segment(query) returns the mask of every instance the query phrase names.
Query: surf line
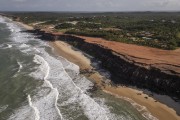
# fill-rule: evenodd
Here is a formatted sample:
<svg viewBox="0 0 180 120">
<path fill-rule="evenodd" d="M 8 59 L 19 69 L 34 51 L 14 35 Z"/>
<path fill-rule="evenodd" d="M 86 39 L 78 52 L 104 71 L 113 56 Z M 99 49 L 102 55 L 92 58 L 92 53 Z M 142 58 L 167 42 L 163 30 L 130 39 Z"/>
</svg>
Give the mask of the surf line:
<svg viewBox="0 0 180 120">
<path fill-rule="evenodd" d="M 38 111 L 37 107 L 33 106 L 30 95 L 28 95 L 28 98 L 27 96 L 29 105 L 34 111 L 35 113 L 35 120 L 40 120 L 39 109 Z"/>
<path fill-rule="evenodd" d="M 47 70 L 44 77 L 44 81 L 48 84 L 51 89 L 56 92 L 55 103 L 55 107 L 61 119 L 62 120 L 63 120 L 62 114 L 61 113 L 58 107 L 57 108 L 57 103 L 59 95 L 59 93 L 57 89 L 58 88 L 54 88 L 50 81 L 47 80 L 47 79 L 49 75 L 50 68 L 48 63 L 46 63 L 48 62 L 44 60 L 44 58 L 38 55 L 35 55 L 35 57 L 39 58 L 42 62 L 43 60 L 44 65 L 45 63 L 45 68 L 47 68 Z M 37 61 L 38 63 L 43 64 L 41 62 Z"/>
<path fill-rule="evenodd" d="M 19 73 L 21 70 L 23 66 L 22 65 L 18 60 L 17 62 L 19 66 L 19 68 L 17 72 Z"/>
<path fill-rule="evenodd" d="M 102 107 L 93 99 L 84 93 L 81 89 L 82 88 L 80 88 L 74 83 L 72 79 L 68 74 L 64 68 L 61 62 L 60 63 L 61 65 L 63 70 L 67 76 L 71 81 L 73 85 L 77 88 L 77 91 L 78 89 L 80 93 L 84 95 L 90 100 L 96 104 L 100 109 L 101 110 L 105 112 L 106 113 L 106 110 Z M 107 120 L 109 120 L 107 115 L 105 114 L 105 115 L 104 119 Z M 86 114 L 88 117 L 90 116 Z M 63 58 L 66 60 L 68 59 Z M 79 104 L 82 106 L 84 105 Z M 79 74 L 78 72 L 77 74 Z M 73 64 L 73 63 L 72 62 L 72 64 Z M 91 118 L 90 117 L 90 119 L 91 119 Z"/>
<path fill-rule="evenodd" d="M 125 97 L 117 95 L 118 94 L 114 94 L 108 91 L 104 90 L 102 90 L 106 93 L 114 96 L 117 98 L 123 99 L 124 100 L 128 102 L 136 109 L 141 113 L 142 113 L 142 116 L 148 120 L 159 120 L 159 119 L 155 117 L 149 112 L 145 106 L 141 106 L 141 105 L 137 103 L 133 100 L 130 98 Z"/>
<path fill-rule="evenodd" d="M 18 73 L 20 73 L 20 72 L 23 67 L 23 65 L 21 64 L 22 63 L 17 60 L 17 64 L 19 65 L 18 71 L 16 73 L 13 77 L 17 77 Z"/>
</svg>

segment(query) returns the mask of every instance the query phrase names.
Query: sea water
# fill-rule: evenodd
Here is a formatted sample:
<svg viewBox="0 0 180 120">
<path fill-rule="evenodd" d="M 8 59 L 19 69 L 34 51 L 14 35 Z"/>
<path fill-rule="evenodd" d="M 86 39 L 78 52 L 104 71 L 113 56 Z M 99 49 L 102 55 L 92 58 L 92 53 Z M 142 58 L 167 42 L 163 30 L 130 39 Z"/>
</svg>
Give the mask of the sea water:
<svg viewBox="0 0 180 120">
<path fill-rule="evenodd" d="M 92 88 L 93 84 L 90 80 L 79 74 L 79 66 L 76 65 L 68 61 L 65 58 L 58 56 L 53 52 L 53 48 L 50 47 L 47 42 L 37 39 L 34 35 L 22 31 L 26 30 L 12 21 L 6 18 L 0 17 L 0 120 L 143 120 L 146 118 L 131 104 L 121 99 L 113 97 L 112 95 L 109 95 L 99 90 L 93 93 L 87 92 Z M 147 119 L 154 119 L 148 112 Z"/>
</svg>

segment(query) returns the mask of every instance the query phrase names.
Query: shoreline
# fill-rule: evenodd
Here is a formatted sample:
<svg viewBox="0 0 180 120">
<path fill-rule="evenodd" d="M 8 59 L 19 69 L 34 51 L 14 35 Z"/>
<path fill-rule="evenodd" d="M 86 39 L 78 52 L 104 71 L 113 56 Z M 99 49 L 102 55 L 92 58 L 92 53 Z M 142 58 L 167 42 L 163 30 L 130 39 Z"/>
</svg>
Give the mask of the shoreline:
<svg viewBox="0 0 180 120">
<path fill-rule="evenodd" d="M 122 96 L 133 99 L 135 102 L 146 107 L 150 112 L 152 115 L 156 117 L 160 120 L 180 120 L 180 116 L 177 115 L 175 110 L 162 103 L 158 102 L 151 97 L 149 97 L 147 98 L 149 99 L 143 98 L 148 96 L 148 95 L 143 93 L 143 92 L 136 89 L 133 89 L 129 87 L 116 87 L 112 86 L 102 83 L 102 77 L 99 73 L 95 73 L 95 74 L 89 76 L 88 78 L 93 79 L 101 89 L 105 92 L 107 91 L 115 96 L 117 96 L 122 97 Z M 54 47 L 56 52 L 60 55 L 64 57 L 71 62 L 72 62 L 80 66 L 81 70 L 82 69 L 86 69 L 90 67 L 90 69 L 92 68 L 90 65 L 90 60 L 81 53 L 72 49 L 71 46 L 64 42 L 60 41 L 56 41 L 54 42 L 50 42 L 50 45 Z M 19 22 L 20 24 L 21 25 L 27 29 L 33 28 L 29 26 Z M 140 95 L 136 95 L 140 93 L 142 94 Z M 79 58 L 81 58 L 80 62 L 79 59 Z M 87 66 L 85 67 L 83 68 L 83 66 Z"/>
<path fill-rule="evenodd" d="M 159 102 L 153 98 L 143 92 L 143 91 L 135 89 L 130 87 L 118 86 L 119 87 L 112 86 L 102 82 L 103 79 L 101 75 L 97 72 L 94 73 L 90 75 L 84 75 L 88 78 L 94 80 L 97 85 L 103 91 L 112 95 L 116 97 L 119 96 L 122 100 L 122 97 L 129 98 L 133 100 L 136 103 L 147 108 L 147 112 L 148 110 L 152 115 L 160 120 L 180 120 L 180 116 L 177 115 L 175 110 L 160 102 Z M 69 53 L 69 51 L 73 51 L 71 47 L 71 46 L 64 42 L 60 41 L 56 41 L 54 42 L 50 42 L 50 44 L 54 49 L 55 47 L 55 52 L 59 55 L 61 55 L 62 52 L 67 55 L 66 59 L 80 66 L 86 65 L 85 66 L 89 66 L 89 64 L 87 65 L 87 64 L 85 65 L 86 62 L 75 62 L 75 60 L 74 59 L 78 60 L 80 58 L 85 61 L 89 61 L 87 60 L 89 59 L 82 54 L 79 56 L 78 54 L 81 52 L 77 51 L 72 52 L 74 53 Z M 74 58 L 74 55 L 76 54 L 78 55 Z M 71 59 L 71 56 L 73 54 L 74 54 L 72 57 Z M 64 56 L 62 55 L 62 57 L 66 57 Z M 173 104 L 175 103 L 170 103 Z"/>
</svg>

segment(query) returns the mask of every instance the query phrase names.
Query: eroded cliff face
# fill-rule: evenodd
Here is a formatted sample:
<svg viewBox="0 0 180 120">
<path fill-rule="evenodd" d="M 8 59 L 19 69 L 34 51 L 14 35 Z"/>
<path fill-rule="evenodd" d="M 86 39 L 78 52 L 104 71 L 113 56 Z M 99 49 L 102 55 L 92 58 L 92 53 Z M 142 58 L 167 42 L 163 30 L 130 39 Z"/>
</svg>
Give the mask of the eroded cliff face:
<svg viewBox="0 0 180 120">
<path fill-rule="evenodd" d="M 114 83 L 118 84 L 131 85 L 136 86 L 141 88 L 145 88 L 158 93 L 165 94 L 175 97 L 180 98 L 180 76 L 175 74 L 169 74 L 163 71 L 157 67 L 152 66 L 148 66 L 140 63 L 137 64 L 135 61 L 131 61 L 126 55 L 117 53 L 98 44 L 96 44 L 85 42 L 85 40 L 79 37 L 74 36 L 70 35 L 46 33 L 46 32 L 38 30 L 34 30 L 32 31 L 28 31 L 37 34 L 41 39 L 51 41 L 57 40 L 61 40 L 66 42 L 83 51 L 93 56 L 99 60 L 101 61 L 101 65 L 102 67 L 110 72 L 112 77 L 111 79 Z"/>
</svg>

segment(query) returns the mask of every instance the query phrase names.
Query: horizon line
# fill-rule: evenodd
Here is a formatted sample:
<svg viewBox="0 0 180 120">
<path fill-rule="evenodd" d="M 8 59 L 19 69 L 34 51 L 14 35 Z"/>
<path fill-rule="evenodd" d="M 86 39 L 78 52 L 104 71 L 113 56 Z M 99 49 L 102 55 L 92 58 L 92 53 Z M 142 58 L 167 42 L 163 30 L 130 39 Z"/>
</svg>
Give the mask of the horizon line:
<svg viewBox="0 0 180 120">
<path fill-rule="evenodd" d="M 118 13 L 123 12 L 140 12 L 138 13 L 143 12 L 153 12 L 151 13 L 156 12 L 180 12 L 180 10 L 141 10 L 143 11 L 139 10 L 135 11 L 136 10 L 132 11 L 127 11 L 129 10 L 125 11 L 46 11 L 42 10 L 36 11 L 17 11 L 19 10 L 15 11 L 10 11 L 4 10 L 0 10 L 0 12 L 57 12 L 55 13 L 60 12 L 58 13 L 62 12 L 60 13 L 66 13 L 64 12 L 69 13 L 116 13 L 120 12 Z"/>
</svg>

